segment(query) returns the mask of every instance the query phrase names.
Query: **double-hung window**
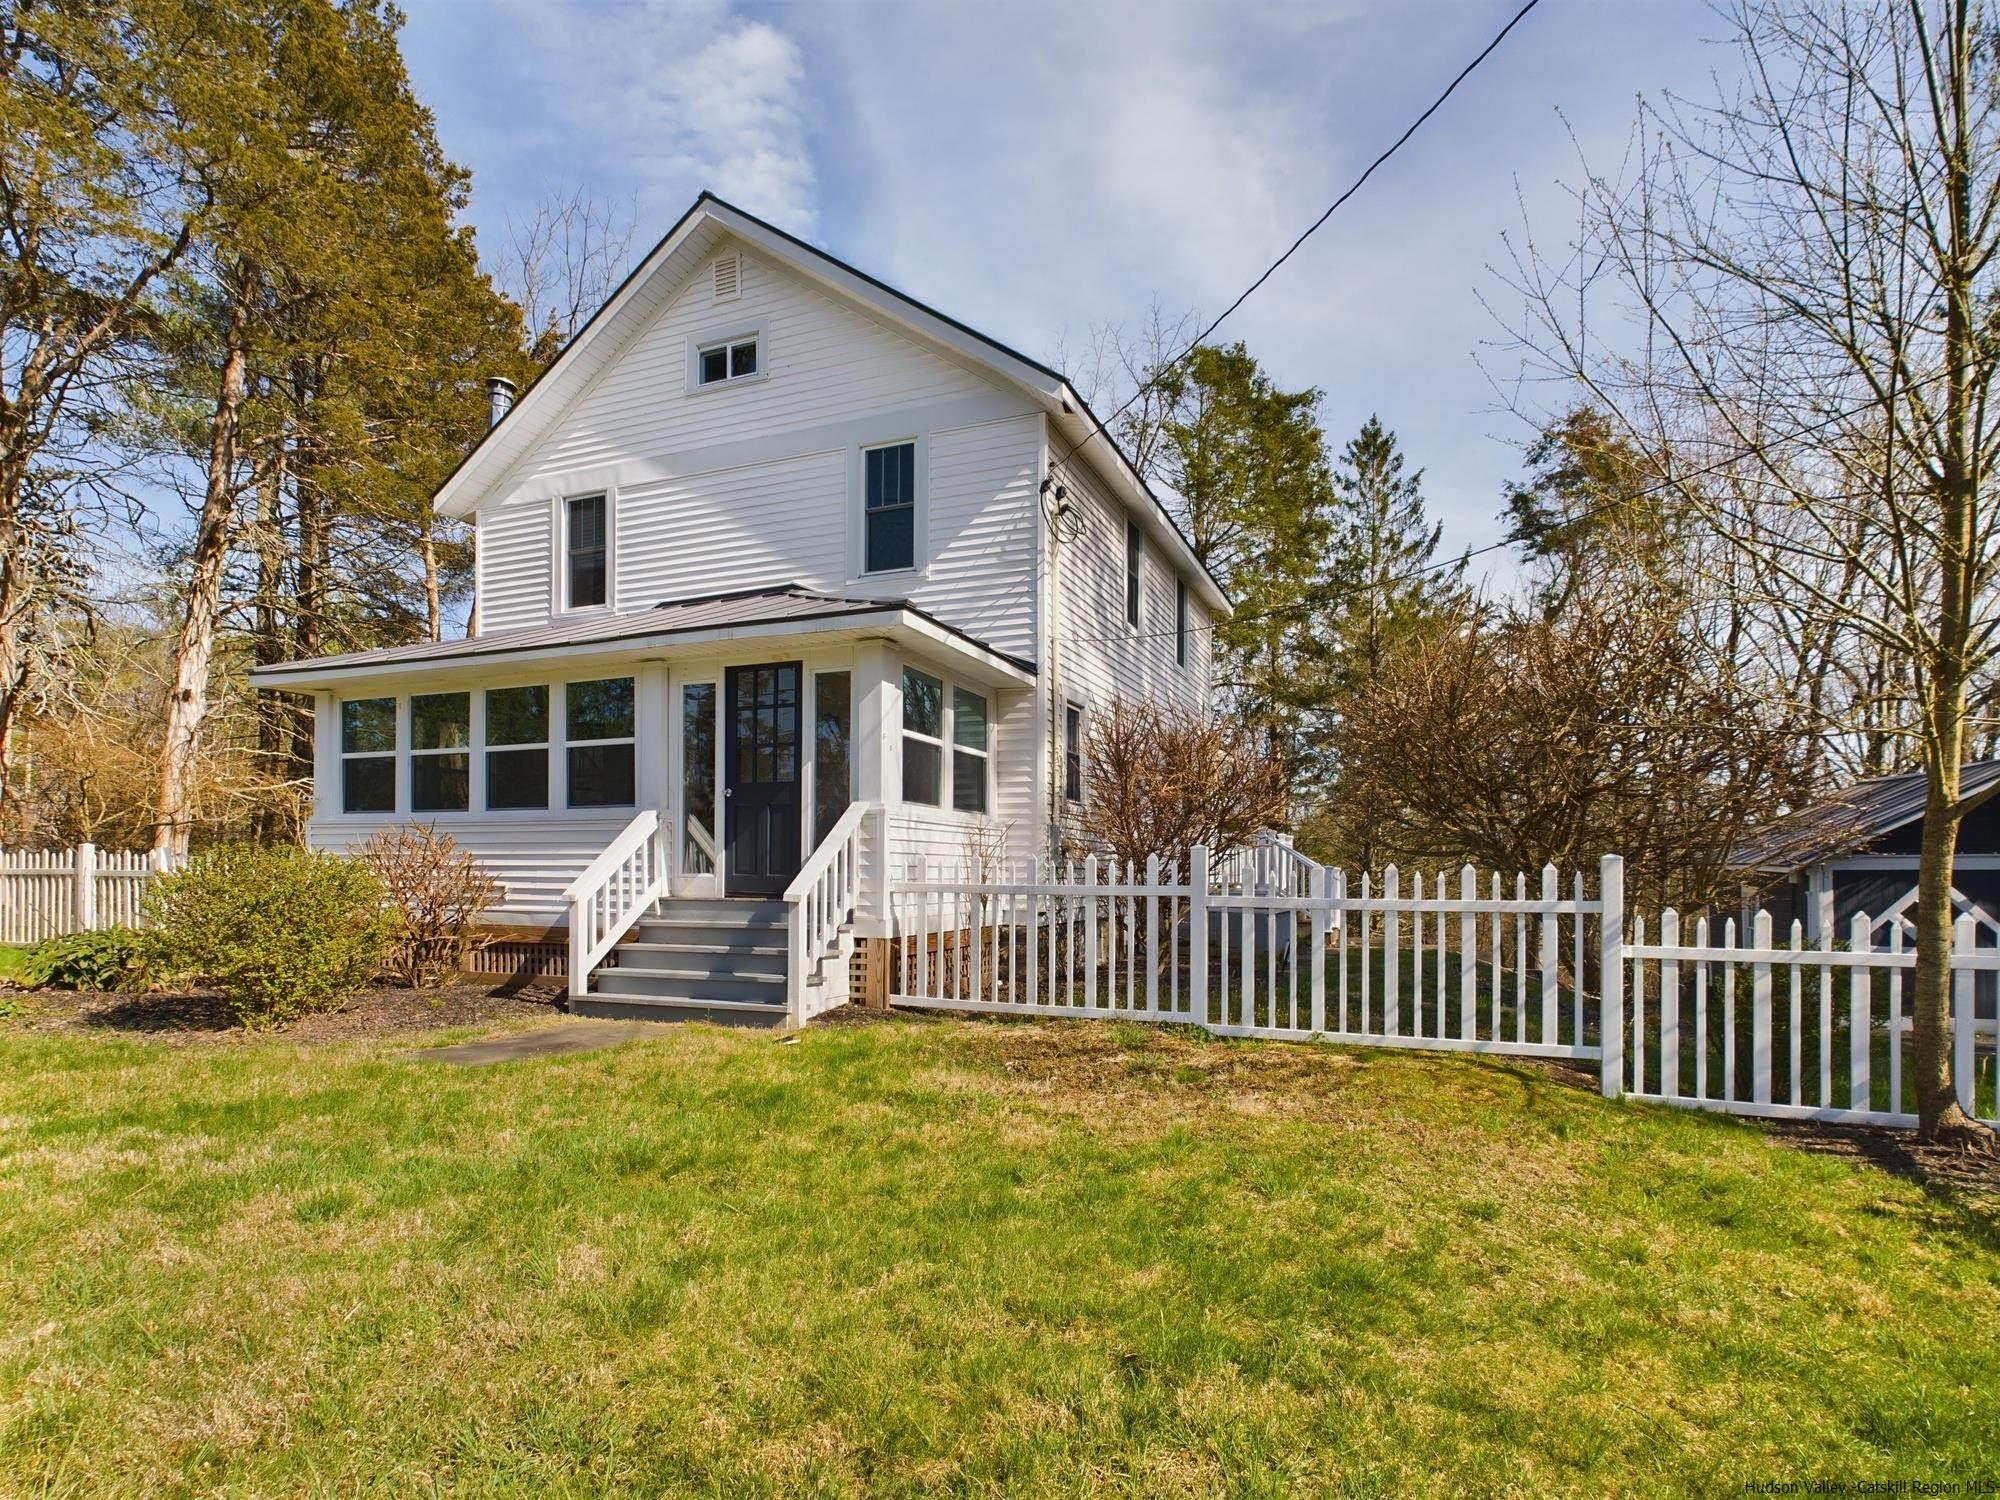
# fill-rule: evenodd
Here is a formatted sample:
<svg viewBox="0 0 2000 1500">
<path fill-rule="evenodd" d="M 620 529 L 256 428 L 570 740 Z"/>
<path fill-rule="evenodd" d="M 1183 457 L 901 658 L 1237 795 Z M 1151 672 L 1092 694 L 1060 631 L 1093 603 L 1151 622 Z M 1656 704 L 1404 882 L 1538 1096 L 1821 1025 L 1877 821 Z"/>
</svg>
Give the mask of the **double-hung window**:
<svg viewBox="0 0 2000 1500">
<path fill-rule="evenodd" d="M 760 338 L 752 336 L 701 346 L 697 352 L 698 378 L 700 386 L 710 386 L 755 376 L 760 370 Z"/>
<path fill-rule="evenodd" d="M 569 683 L 566 690 L 567 799 L 571 808 L 632 806 L 635 802 L 635 734 L 634 678 L 628 677 Z"/>
<path fill-rule="evenodd" d="M 546 684 L 486 690 L 486 805 L 489 810 L 547 809 L 548 804 L 549 770 L 549 690 Z"/>
<path fill-rule="evenodd" d="M 1189 612 L 1187 587 L 1185 579 L 1177 578 L 1175 588 L 1175 640 L 1176 662 L 1179 667 L 1187 667 L 1189 659 Z"/>
<path fill-rule="evenodd" d="M 1064 707 L 1063 762 L 1063 797 L 1068 802 L 1081 802 L 1083 798 L 1083 711 L 1080 705 L 1068 702 Z"/>
<path fill-rule="evenodd" d="M 936 806 L 941 804 L 944 745 L 944 685 L 938 678 L 906 666 L 903 675 L 902 793 L 904 801 Z"/>
<path fill-rule="evenodd" d="M 814 808 L 815 844 L 823 840 L 849 806 L 851 798 L 852 701 L 851 674 L 846 671 L 819 672 L 814 679 Z"/>
<path fill-rule="evenodd" d="M 1141 530 L 1136 520 L 1128 518 L 1126 522 L 1125 553 L 1126 560 L 1125 583 L 1125 614 L 1128 625 L 1137 626 L 1140 620 L 1141 603 L 1143 546 Z"/>
<path fill-rule="evenodd" d="M 471 731 L 469 692 L 414 695 L 410 700 L 411 738 L 411 808 L 413 812 L 455 812 L 468 810 Z"/>
<path fill-rule="evenodd" d="M 340 710 L 343 812 L 350 813 L 394 813 L 396 806 L 396 734 L 397 700 L 393 697 L 341 701 Z"/>
<path fill-rule="evenodd" d="M 570 499 L 565 502 L 565 608 L 574 610 L 602 606 L 607 602 L 608 557 L 607 498 L 604 494 Z"/>
<path fill-rule="evenodd" d="M 870 573 L 912 569 L 915 565 L 916 517 L 916 445 L 911 441 L 863 450 L 864 528 L 864 571 Z"/>
<path fill-rule="evenodd" d="M 955 685 L 952 698 L 952 771 L 953 807 L 960 811 L 984 813 L 988 810 L 988 760 L 989 726 L 986 698 Z"/>
</svg>

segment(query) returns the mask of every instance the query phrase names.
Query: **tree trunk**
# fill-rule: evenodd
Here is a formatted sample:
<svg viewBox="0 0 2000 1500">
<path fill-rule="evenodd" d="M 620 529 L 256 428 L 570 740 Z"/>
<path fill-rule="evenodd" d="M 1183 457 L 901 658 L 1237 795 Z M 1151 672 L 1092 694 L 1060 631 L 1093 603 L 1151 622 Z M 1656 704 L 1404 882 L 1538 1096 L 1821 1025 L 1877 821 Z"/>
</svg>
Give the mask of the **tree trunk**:
<svg viewBox="0 0 2000 1500">
<path fill-rule="evenodd" d="M 249 290 L 240 283 L 230 311 L 219 394 L 213 411 L 206 488 L 191 560 L 185 613 L 176 648 L 174 678 L 168 699 L 154 851 L 180 859 L 188 849 L 200 738 L 209 707 L 208 685 L 218 623 L 221 590 L 235 502 L 234 485 L 241 409 L 245 392 L 246 355 L 244 345 Z"/>
<path fill-rule="evenodd" d="M 421 551 L 427 614 L 427 638 L 433 642 L 441 640 L 442 621 L 439 570 L 435 537 L 431 521 L 427 516 L 421 542 Z"/>
</svg>

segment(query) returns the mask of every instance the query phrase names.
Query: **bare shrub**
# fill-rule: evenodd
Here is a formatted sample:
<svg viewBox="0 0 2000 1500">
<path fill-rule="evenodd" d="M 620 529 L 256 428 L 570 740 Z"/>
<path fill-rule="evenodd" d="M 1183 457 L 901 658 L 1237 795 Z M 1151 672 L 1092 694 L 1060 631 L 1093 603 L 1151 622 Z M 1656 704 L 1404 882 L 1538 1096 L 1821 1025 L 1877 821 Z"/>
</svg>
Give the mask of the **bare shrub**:
<svg viewBox="0 0 2000 1500">
<path fill-rule="evenodd" d="M 1216 856 L 1247 845 L 1259 830 L 1279 824 L 1285 816 L 1288 782 L 1285 768 L 1262 747 L 1249 725 L 1179 709 L 1121 702 L 1093 721 L 1087 740 L 1086 796 L 1081 815 L 1082 832 L 1123 866 L 1143 866 L 1149 854 L 1178 859 L 1191 845 L 1206 845 Z"/>
<path fill-rule="evenodd" d="M 500 897 L 501 889 L 472 856 L 430 825 L 415 824 L 378 832 L 365 843 L 359 855 L 381 884 L 397 926 L 383 967 L 394 979 L 418 989 L 436 987 L 492 939 L 478 929 L 479 918 Z"/>
</svg>

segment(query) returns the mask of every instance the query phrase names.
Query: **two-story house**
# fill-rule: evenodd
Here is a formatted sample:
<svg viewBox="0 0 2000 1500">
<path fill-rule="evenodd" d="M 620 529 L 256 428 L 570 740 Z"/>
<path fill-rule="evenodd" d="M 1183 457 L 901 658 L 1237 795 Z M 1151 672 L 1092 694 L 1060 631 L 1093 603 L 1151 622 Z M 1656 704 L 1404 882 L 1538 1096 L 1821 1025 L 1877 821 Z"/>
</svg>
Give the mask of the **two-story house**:
<svg viewBox="0 0 2000 1500">
<path fill-rule="evenodd" d="M 493 425 L 435 499 L 477 531 L 475 626 L 468 638 L 279 664 L 254 673 L 257 687 L 314 694 L 318 710 L 314 846 L 345 849 L 385 826 L 428 821 L 479 856 L 505 888 L 497 918 L 538 937 L 568 927 L 579 1009 L 617 1009 L 612 997 L 712 1015 L 782 999 L 787 940 L 810 946 L 803 966 L 821 983 L 826 935 L 884 937 L 885 882 L 917 866 L 1044 857 L 1082 799 L 1090 718 L 1121 697 L 1204 707 L 1210 693 L 1211 623 L 1230 606 L 1175 526 L 1063 376 L 705 193 L 518 402 L 497 390 Z M 824 893 L 801 917 L 795 890 L 787 939 L 784 894 L 804 872 Z M 802 959 L 788 964 L 795 1021 Z"/>
</svg>

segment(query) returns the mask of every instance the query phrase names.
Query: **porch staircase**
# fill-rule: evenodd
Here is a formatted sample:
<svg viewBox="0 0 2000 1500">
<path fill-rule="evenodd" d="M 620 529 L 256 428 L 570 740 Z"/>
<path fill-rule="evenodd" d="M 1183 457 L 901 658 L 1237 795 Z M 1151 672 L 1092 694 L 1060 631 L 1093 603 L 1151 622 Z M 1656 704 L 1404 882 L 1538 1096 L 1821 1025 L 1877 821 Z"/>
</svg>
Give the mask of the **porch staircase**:
<svg viewBox="0 0 2000 1500">
<path fill-rule="evenodd" d="M 589 991 L 571 1000 L 571 1012 L 582 1016 L 658 1020 L 705 1020 L 737 1026 L 778 1027 L 787 1024 L 787 920 L 784 900 L 663 898 L 652 907 L 591 974 Z"/>
</svg>

